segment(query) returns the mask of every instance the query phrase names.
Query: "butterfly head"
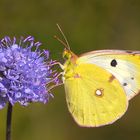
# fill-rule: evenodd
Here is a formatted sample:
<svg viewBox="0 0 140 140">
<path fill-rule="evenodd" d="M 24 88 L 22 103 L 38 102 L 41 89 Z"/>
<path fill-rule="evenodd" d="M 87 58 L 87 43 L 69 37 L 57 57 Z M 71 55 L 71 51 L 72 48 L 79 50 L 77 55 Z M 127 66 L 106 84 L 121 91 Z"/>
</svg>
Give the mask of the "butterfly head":
<svg viewBox="0 0 140 140">
<path fill-rule="evenodd" d="M 67 60 L 73 62 L 71 63 L 75 63 L 75 62 L 78 57 L 78 56 L 73 53 L 70 49 L 65 48 L 63 52 L 63 58 Z"/>
<path fill-rule="evenodd" d="M 63 52 L 63 58 L 68 60 L 69 59 L 70 59 L 72 55 L 70 50 L 69 50 L 65 48 Z"/>
</svg>

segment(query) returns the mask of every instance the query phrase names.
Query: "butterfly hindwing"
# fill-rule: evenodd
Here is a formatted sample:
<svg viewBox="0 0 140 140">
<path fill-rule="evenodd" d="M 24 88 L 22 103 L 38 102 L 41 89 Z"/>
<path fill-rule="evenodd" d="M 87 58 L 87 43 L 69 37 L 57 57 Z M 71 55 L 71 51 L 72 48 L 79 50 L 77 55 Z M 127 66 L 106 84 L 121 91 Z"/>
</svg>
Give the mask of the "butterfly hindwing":
<svg viewBox="0 0 140 140">
<path fill-rule="evenodd" d="M 118 119 L 124 114 L 127 109 L 128 103 L 127 97 L 123 88 L 120 84 L 120 82 L 110 73 L 106 70 L 96 65 L 92 64 L 80 63 L 82 64 L 77 64 L 77 66 L 72 69 L 72 73 L 67 71 L 64 76 L 65 78 L 64 82 L 66 93 L 66 98 L 69 110 L 75 120 L 80 126 L 91 127 L 95 127 L 112 123 Z"/>
</svg>

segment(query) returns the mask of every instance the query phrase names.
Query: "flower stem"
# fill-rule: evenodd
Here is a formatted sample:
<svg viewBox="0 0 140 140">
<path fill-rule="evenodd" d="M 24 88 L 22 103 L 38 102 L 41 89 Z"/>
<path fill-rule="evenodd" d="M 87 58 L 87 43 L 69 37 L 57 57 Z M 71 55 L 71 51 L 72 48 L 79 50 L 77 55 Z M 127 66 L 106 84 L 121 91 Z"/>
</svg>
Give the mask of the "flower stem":
<svg viewBox="0 0 140 140">
<path fill-rule="evenodd" d="M 11 128 L 12 114 L 12 107 L 11 103 L 8 103 L 7 116 L 6 129 L 6 140 L 11 140 Z"/>
</svg>

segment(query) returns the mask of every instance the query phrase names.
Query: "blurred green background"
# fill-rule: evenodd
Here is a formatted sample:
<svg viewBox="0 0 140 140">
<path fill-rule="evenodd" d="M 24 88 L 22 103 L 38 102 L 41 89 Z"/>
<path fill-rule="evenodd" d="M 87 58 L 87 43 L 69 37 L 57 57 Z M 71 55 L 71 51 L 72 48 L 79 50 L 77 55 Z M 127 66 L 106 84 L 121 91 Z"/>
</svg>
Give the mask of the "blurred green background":
<svg viewBox="0 0 140 140">
<path fill-rule="evenodd" d="M 0 0 L 0 39 L 6 35 L 19 37 L 22 36 L 26 36 L 30 35 L 35 36 L 36 40 L 42 42 L 45 48 L 51 50 L 51 57 L 60 61 L 63 62 L 62 56 L 63 46 L 52 37 L 55 35 L 61 36 L 56 26 L 56 22 L 60 24 L 68 39 L 72 50 L 77 54 L 78 54 L 97 49 L 127 49 L 140 50 L 140 0 L 62 0 L 61 1 L 55 0 Z M 136 96 L 130 103 L 127 113 L 118 121 L 111 125 L 98 128 L 80 128 L 73 120 L 67 109 L 65 98 L 65 94 L 63 86 L 57 88 L 53 91 L 55 98 L 45 105 L 35 103 L 25 108 L 18 105 L 14 106 L 12 129 L 12 136 L 13 140 L 104 140 L 125 140 L 123 139 L 132 140 L 140 140 L 140 95 Z M 0 140 L 4 140 L 5 134 L 6 108 L 0 111 Z"/>
</svg>

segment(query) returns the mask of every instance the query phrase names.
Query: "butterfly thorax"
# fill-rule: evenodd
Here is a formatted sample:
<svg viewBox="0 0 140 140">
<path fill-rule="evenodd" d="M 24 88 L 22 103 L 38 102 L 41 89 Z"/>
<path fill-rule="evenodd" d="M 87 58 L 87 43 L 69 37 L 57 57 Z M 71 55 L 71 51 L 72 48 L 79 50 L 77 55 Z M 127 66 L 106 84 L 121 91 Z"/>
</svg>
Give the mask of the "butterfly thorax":
<svg viewBox="0 0 140 140">
<path fill-rule="evenodd" d="M 76 59 L 77 61 L 78 56 L 74 54 L 74 53 L 69 50 L 64 50 L 63 57 L 67 59 L 66 60 L 64 64 L 64 76 L 63 74 L 64 78 L 65 79 L 75 76 L 73 75 L 77 75 L 75 73 L 75 69 L 77 66 Z"/>
</svg>

